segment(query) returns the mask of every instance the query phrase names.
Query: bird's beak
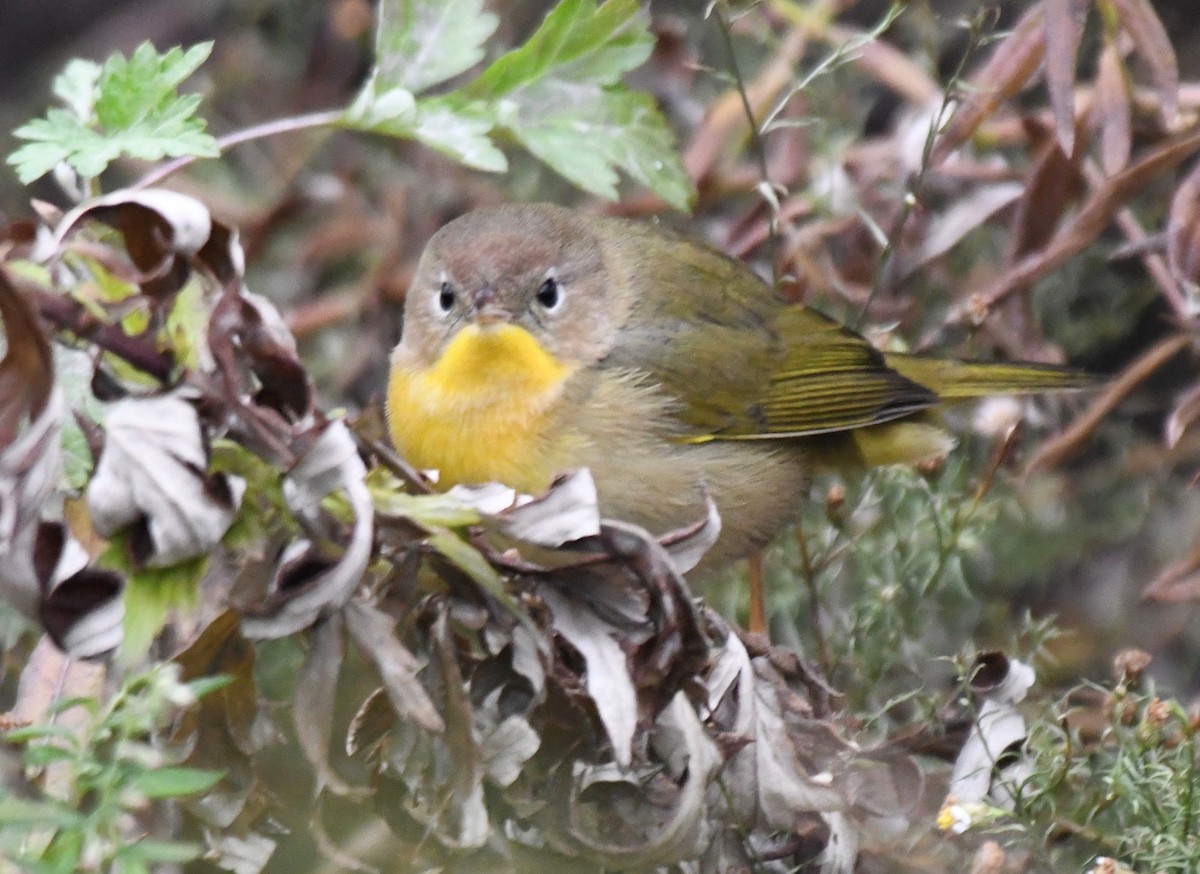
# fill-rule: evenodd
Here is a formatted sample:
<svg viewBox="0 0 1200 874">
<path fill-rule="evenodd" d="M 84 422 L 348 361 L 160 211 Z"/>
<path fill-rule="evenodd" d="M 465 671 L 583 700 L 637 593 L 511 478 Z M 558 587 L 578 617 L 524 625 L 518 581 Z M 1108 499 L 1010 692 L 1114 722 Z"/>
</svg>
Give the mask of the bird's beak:
<svg viewBox="0 0 1200 874">
<path fill-rule="evenodd" d="M 482 327 L 493 325 L 498 323 L 510 321 L 510 315 L 507 310 L 497 303 L 496 299 L 497 295 L 496 290 L 492 285 L 486 285 L 475 295 L 472 316 L 472 320 Z"/>
</svg>

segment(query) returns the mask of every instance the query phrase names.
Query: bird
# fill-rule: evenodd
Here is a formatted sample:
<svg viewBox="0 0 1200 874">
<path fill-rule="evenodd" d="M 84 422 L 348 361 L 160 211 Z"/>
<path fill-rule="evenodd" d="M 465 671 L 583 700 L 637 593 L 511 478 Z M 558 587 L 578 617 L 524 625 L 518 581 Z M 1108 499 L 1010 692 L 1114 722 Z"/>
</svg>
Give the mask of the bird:
<svg viewBox="0 0 1200 874">
<path fill-rule="evenodd" d="M 418 468 L 438 470 L 438 488 L 498 481 L 526 494 L 542 494 L 564 472 L 588 467 L 594 480 L 601 514 L 662 534 L 704 519 L 709 497 L 722 518 L 720 535 L 693 574 L 705 575 L 761 550 L 799 514 L 815 468 L 860 468 L 918 461 L 946 454 L 956 442 L 939 421 L 938 407 L 978 396 L 1085 387 L 1092 379 L 1075 368 L 1022 362 L 978 362 L 880 351 L 857 332 L 807 306 L 786 301 L 748 266 L 704 243 L 652 224 L 545 204 L 508 204 L 472 211 L 447 223 L 431 237 L 418 262 L 405 302 L 401 337 L 391 356 L 385 402 L 389 434 L 397 450 Z"/>
</svg>

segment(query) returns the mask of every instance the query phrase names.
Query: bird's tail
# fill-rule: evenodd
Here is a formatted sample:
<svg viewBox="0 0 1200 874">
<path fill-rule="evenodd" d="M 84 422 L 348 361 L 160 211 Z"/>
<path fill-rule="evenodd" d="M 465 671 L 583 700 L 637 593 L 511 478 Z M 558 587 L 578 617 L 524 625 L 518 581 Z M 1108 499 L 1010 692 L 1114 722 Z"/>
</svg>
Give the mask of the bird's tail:
<svg viewBox="0 0 1200 874">
<path fill-rule="evenodd" d="M 1075 390 L 1095 387 L 1099 381 L 1094 375 L 1078 369 L 1064 366 L 1021 362 L 978 362 L 914 355 L 890 353 L 886 355 L 887 364 L 907 378 L 934 391 L 943 401 L 951 402 L 992 395 Z"/>
</svg>

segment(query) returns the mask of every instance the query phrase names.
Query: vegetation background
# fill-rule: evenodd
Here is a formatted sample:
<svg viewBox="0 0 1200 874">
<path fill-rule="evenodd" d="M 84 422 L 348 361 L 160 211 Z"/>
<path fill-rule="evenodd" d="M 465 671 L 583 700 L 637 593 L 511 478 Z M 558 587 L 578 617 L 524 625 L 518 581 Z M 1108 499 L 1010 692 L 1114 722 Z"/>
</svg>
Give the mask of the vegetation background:
<svg viewBox="0 0 1200 874">
<path fill-rule="evenodd" d="M 776 277 L 783 292 L 851 323 L 883 345 L 929 347 L 958 355 L 1068 361 L 1112 379 L 1091 395 L 1033 400 L 1016 408 L 988 403 L 953 420 L 963 444 L 945 464 L 920 471 L 881 471 L 859 480 L 820 479 L 797 532 L 766 557 L 772 643 L 805 656 L 837 692 L 825 718 L 865 746 L 907 754 L 923 775 L 922 801 L 901 816 L 901 839 L 864 841 L 860 871 L 1196 870 L 1200 865 L 1193 735 L 1200 724 L 1200 413 L 1195 314 L 1200 311 L 1200 20 L 1187 1 L 655 3 L 637 20 L 652 33 L 652 53 L 623 78 L 632 93 L 646 92 L 661 110 L 677 143 L 679 175 L 659 162 L 665 144 L 654 129 L 630 143 L 628 164 L 608 156 L 591 178 L 565 179 L 570 154 L 536 156 L 519 123 L 496 137 L 509 165 L 504 173 L 484 172 L 363 114 L 365 132 L 297 120 L 355 104 L 375 63 L 375 7 L 365 0 L 319 3 L 232 0 L 207 5 L 132 0 L 46 5 L 9 0 L 0 27 L 0 131 L 8 155 L 23 143 L 8 135 L 51 103 L 49 82 L 72 59 L 130 55 L 147 39 L 162 51 L 213 40 L 212 54 L 185 85 L 216 137 L 284 119 L 278 132 L 170 176 L 166 185 L 201 200 L 220 221 L 241 230 L 248 286 L 273 301 L 296 342 L 317 408 L 350 411 L 359 434 L 374 435 L 388 355 L 416 259 L 429 235 L 466 209 L 507 200 L 546 200 L 663 221 L 709 241 Z M 164 667 L 218 612 L 203 587 L 198 621 L 173 626 L 152 648 L 75 693 L 95 696 L 68 755 L 47 752 L 62 702 L 36 709 L 28 665 L 44 665 L 34 623 L 3 611 L 2 706 L 17 732 L 0 759 L 13 794 L 31 806 L 0 809 L 0 870 L 149 870 L 154 865 L 231 871 L 474 870 L 483 863 L 519 869 L 534 863 L 490 842 L 485 851 L 445 838 L 445 821 L 415 835 L 387 815 L 362 812 L 388 770 L 370 756 L 340 752 L 346 732 L 359 732 L 376 682 L 367 657 L 333 671 L 316 757 L 289 709 L 327 640 L 305 631 L 259 645 L 245 663 L 215 661 L 261 707 L 236 756 L 180 759 L 181 711 L 229 692 L 182 683 Z M 1010 752 L 1024 769 L 1014 798 L 944 803 L 954 761 L 982 723 L 979 652 L 1033 665 L 1038 679 L 1015 710 L 1025 728 Z M 771 871 L 815 866 L 829 829 L 745 829 L 744 865 Z M 494 0 L 485 6 L 498 17 L 486 58 L 523 44 L 554 3 Z M 23 186 L 14 172 L 0 172 L 0 219 L 33 217 L 31 197 L 68 209 L 73 205 L 51 174 Z M 745 621 L 743 573 L 731 575 L 700 594 L 728 618 Z M 123 159 L 89 190 L 113 191 L 151 171 L 148 162 Z M 245 785 L 224 811 L 192 802 L 232 771 Z M 554 848 L 582 870 L 619 866 L 573 847 Z M 617 200 L 604 194 L 607 161 L 624 170 Z M 460 29 L 438 35 L 430 49 L 461 51 Z M 79 323 L 55 323 L 56 341 L 80 344 Z M 122 843 L 149 834 L 142 857 L 121 856 Z M 487 795 L 494 822 L 513 799 Z M 471 81 L 480 67 L 468 63 L 450 85 Z M 33 824 L 44 840 L 17 837 Z"/>
</svg>

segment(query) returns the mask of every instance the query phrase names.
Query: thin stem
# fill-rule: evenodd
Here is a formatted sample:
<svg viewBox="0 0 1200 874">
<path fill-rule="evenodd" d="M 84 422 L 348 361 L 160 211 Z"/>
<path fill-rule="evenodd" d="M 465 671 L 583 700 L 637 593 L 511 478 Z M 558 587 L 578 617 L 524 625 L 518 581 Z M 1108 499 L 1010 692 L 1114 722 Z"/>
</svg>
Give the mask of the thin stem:
<svg viewBox="0 0 1200 874">
<path fill-rule="evenodd" d="M 336 125 L 345 113 L 342 109 L 327 110 L 276 120 L 236 131 L 218 139 L 217 146 L 221 153 L 246 142 L 283 134 Z M 155 168 L 132 185 L 132 189 L 141 189 L 159 184 L 168 177 L 197 161 L 199 157 L 193 155 L 180 157 Z"/>
<path fill-rule="evenodd" d="M 771 262 L 773 287 L 778 289 L 781 279 L 778 255 L 778 200 L 770 178 L 762 136 L 751 105 L 744 80 L 734 52 L 730 25 L 723 8 L 723 3 L 715 3 L 712 7 L 729 59 L 730 67 L 749 127 L 752 151 L 762 180 L 760 192 L 767 202 L 770 214 L 768 227 L 769 233 L 769 253 Z"/>
</svg>

